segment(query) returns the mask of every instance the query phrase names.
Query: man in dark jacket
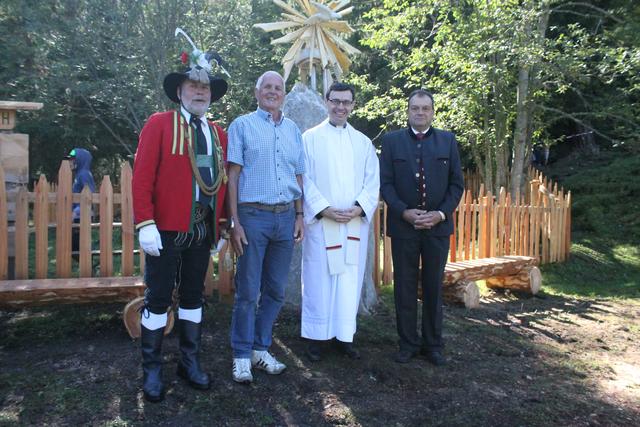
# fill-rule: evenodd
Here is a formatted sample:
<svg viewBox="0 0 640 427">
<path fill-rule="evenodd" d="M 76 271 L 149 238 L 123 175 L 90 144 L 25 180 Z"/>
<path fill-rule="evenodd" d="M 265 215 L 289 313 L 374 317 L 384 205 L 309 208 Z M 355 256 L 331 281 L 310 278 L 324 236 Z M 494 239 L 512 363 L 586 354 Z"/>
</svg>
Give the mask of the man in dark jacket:
<svg viewBox="0 0 640 427">
<path fill-rule="evenodd" d="M 463 193 L 463 178 L 456 140 L 452 133 L 430 127 L 434 114 L 433 95 L 422 89 L 410 93 L 408 100 L 409 127 L 384 134 L 382 141 L 381 166 L 381 194 L 388 206 L 387 230 L 392 242 L 392 256 L 394 271 L 394 292 L 399 344 L 399 351 L 394 358 L 397 363 L 406 363 L 420 352 L 434 365 L 444 365 L 442 330 L 442 278 L 449 250 L 449 237 L 453 232 L 453 214 Z M 417 333 L 417 287 L 421 259 L 422 265 L 421 279 L 422 293 L 422 340 Z"/>
</svg>

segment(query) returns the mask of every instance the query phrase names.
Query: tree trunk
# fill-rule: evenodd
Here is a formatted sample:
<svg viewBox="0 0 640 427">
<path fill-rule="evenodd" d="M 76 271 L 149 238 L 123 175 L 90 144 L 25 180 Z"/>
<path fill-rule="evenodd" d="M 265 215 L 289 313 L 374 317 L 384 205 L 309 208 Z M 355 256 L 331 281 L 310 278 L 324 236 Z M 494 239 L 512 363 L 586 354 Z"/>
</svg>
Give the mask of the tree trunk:
<svg viewBox="0 0 640 427">
<path fill-rule="evenodd" d="M 485 161 L 484 165 L 485 167 L 484 180 L 485 188 L 489 189 L 493 189 L 494 178 L 494 167 L 492 147 L 491 133 L 489 121 L 489 108 L 486 97 L 484 97 L 485 104 L 483 122 L 483 127 L 485 150 Z"/>
<path fill-rule="evenodd" d="M 495 161 L 496 165 L 495 180 L 495 188 L 497 193 L 501 187 L 507 187 L 508 183 L 507 177 L 509 168 L 508 164 L 509 152 L 509 145 L 506 138 L 508 117 L 505 106 L 505 88 L 502 79 L 494 74 L 493 78 L 494 120 L 495 144 Z M 495 55 L 493 58 L 493 64 L 496 69 L 500 66 L 503 60 L 502 56 Z"/>
<path fill-rule="evenodd" d="M 513 198 L 518 193 L 523 193 L 527 153 L 530 144 L 533 109 L 531 94 L 535 92 L 539 82 L 537 74 L 542 58 L 542 54 L 550 11 L 548 1 L 542 1 L 534 31 L 533 24 L 526 16 L 520 36 L 524 38 L 524 49 L 523 56 L 520 61 L 518 79 L 517 91 L 516 124 L 514 132 L 514 142 L 511 172 L 510 190 Z M 528 1 L 524 7 L 532 11 L 535 6 Z"/>
<path fill-rule="evenodd" d="M 527 129 L 529 117 L 528 114 L 529 110 L 527 106 L 529 90 L 529 65 L 524 61 L 520 66 L 518 77 L 517 93 L 516 120 L 516 124 L 514 132 L 514 141 L 510 180 L 510 191 L 513 198 L 518 194 L 522 194 L 524 182 L 524 164 L 527 145 Z"/>
<path fill-rule="evenodd" d="M 469 139 L 472 155 L 478 171 L 480 175 L 481 182 L 485 182 L 485 175 L 484 162 L 481 155 L 479 147 L 478 148 L 477 137 L 474 135 L 470 135 Z"/>
</svg>

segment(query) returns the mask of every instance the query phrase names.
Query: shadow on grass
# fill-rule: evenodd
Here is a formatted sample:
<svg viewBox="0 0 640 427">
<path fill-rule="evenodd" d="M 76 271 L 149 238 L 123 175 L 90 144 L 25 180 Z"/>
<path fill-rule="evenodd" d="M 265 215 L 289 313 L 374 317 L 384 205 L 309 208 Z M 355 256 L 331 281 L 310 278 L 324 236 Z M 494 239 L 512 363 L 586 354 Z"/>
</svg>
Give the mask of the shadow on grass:
<svg viewBox="0 0 640 427">
<path fill-rule="evenodd" d="M 633 311 L 624 313 L 611 301 L 589 301 L 558 297 L 517 299 L 507 294 L 493 294 L 477 311 L 448 306 L 445 311 L 445 332 L 449 365 L 436 369 L 420 357 L 403 366 L 391 360 L 396 348 L 395 318 L 390 292 L 386 288 L 375 315 L 360 319 L 356 342 L 364 357 L 357 362 L 327 349 L 321 362 L 312 364 L 304 356 L 306 343 L 299 338 L 299 312 L 286 308 L 276 324 L 273 351 L 289 368 L 277 378 L 256 371 L 254 383 L 246 387 L 231 381 L 231 356 L 228 341 L 231 306 L 214 302 L 206 311 L 202 364 L 212 374 L 213 386 L 209 392 L 193 391 L 175 376 L 178 353 L 177 338 L 173 332 L 164 343 L 164 376 L 167 387 L 166 401 L 153 405 L 142 401 L 139 343 L 128 338 L 120 320 L 122 305 L 59 307 L 0 312 L 0 425 L 227 425 L 585 425 L 589 424 L 628 425 L 640 415 L 638 406 L 608 398 L 599 386 L 604 367 L 584 356 L 585 349 L 598 344 L 594 337 L 581 333 L 587 324 L 595 328 L 608 325 L 604 320 L 617 315 L 634 315 Z M 637 328 L 620 337 L 637 340 L 640 334 Z"/>
</svg>

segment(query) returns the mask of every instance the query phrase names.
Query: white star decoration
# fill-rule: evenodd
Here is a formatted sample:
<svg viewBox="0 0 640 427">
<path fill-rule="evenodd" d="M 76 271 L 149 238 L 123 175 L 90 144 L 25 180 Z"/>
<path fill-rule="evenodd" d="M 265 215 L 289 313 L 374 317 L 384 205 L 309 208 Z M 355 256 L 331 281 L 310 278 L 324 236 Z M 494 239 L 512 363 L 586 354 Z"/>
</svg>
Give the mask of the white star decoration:
<svg viewBox="0 0 640 427">
<path fill-rule="evenodd" d="M 298 64 L 302 80 L 309 72 L 314 87 L 315 83 L 314 61 L 320 65 L 324 75 L 324 84 L 330 83 L 331 79 L 330 70 L 339 79 L 348 70 L 351 62 L 347 55 L 361 52 L 342 39 L 341 34 L 349 34 L 354 31 L 347 22 L 340 19 L 352 12 L 353 7 L 348 7 L 350 0 L 338 1 L 334 0 L 327 2 L 323 1 L 296 0 L 287 3 L 281 0 L 272 0 L 276 5 L 285 10 L 281 15 L 285 20 L 277 22 L 256 24 L 253 26 L 268 32 L 278 30 L 294 29 L 278 39 L 272 40 L 270 44 L 278 44 L 293 43 L 282 60 L 285 82 L 294 66 Z"/>
</svg>

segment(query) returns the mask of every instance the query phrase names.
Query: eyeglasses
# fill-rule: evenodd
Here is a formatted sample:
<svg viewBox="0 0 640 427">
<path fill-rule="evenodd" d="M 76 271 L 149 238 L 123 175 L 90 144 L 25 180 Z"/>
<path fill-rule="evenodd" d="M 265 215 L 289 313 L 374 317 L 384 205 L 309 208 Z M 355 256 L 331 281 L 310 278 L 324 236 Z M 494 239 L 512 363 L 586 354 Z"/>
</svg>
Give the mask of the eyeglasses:
<svg viewBox="0 0 640 427">
<path fill-rule="evenodd" d="M 352 105 L 354 101 L 350 100 L 331 99 L 328 101 L 337 106 L 341 106 L 340 105 L 347 107 Z"/>
</svg>

